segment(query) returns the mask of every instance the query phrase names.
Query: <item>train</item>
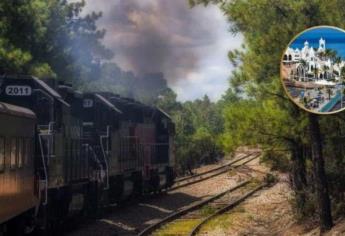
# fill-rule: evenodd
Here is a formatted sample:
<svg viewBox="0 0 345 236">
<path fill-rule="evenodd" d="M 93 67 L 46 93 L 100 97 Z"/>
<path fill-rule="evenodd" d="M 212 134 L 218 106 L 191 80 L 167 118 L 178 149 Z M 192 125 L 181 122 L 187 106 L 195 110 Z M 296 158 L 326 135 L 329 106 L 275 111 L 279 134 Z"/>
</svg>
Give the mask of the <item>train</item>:
<svg viewBox="0 0 345 236">
<path fill-rule="evenodd" d="M 16 75 L 0 77 L 0 235 L 18 235 L 31 232 L 36 229 L 45 230 L 53 228 L 65 221 L 69 216 L 78 215 L 96 216 L 106 205 L 120 203 L 129 198 L 145 194 L 149 195 L 169 189 L 174 184 L 175 174 L 174 140 L 175 126 L 170 116 L 160 108 L 146 105 L 130 98 L 125 98 L 111 92 L 78 92 L 69 84 L 52 79 L 42 80 L 31 76 Z"/>
</svg>

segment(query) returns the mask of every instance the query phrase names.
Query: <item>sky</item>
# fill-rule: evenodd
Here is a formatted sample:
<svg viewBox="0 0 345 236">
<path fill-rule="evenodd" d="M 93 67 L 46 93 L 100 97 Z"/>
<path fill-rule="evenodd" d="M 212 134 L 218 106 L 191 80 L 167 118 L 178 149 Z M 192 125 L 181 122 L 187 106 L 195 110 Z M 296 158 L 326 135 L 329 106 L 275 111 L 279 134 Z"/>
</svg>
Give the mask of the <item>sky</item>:
<svg viewBox="0 0 345 236">
<path fill-rule="evenodd" d="M 336 28 L 330 27 L 322 27 L 318 28 L 313 28 L 304 32 L 298 36 L 297 37 L 291 44 L 289 47 L 302 49 L 304 46 L 305 41 L 308 41 L 310 47 L 312 47 L 316 49 L 318 49 L 319 45 L 319 41 L 321 37 L 322 38 L 326 41 L 325 47 L 328 48 L 333 49 L 337 51 L 338 55 L 345 59 L 345 32 L 342 30 Z"/>
<path fill-rule="evenodd" d="M 227 59 L 227 52 L 232 49 L 239 48 L 242 43 L 242 35 L 234 35 L 229 32 L 229 25 L 224 15 L 217 7 L 211 5 L 207 7 L 199 6 L 190 9 L 187 0 L 87 0 L 83 15 L 95 11 L 103 11 L 103 16 L 97 23 L 100 28 L 104 28 L 107 32 L 103 43 L 115 53 L 113 60 L 124 70 L 131 70 L 138 74 L 157 72 L 163 72 L 169 84 L 177 94 L 180 101 L 193 100 L 206 94 L 214 101 L 218 100 L 228 87 L 228 80 L 233 68 Z"/>
</svg>

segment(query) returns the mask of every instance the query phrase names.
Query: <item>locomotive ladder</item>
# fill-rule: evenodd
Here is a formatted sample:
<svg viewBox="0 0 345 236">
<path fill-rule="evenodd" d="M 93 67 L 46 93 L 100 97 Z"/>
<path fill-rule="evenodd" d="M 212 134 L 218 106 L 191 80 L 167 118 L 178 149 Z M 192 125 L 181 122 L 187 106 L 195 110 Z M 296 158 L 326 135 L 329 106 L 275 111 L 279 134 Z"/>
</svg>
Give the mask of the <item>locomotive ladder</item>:
<svg viewBox="0 0 345 236">
<path fill-rule="evenodd" d="M 99 177 L 102 181 L 103 183 L 104 176 L 101 174 L 106 172 L 102 165 L 100 160 L 98 158 L 92 146 L 88 144 L 83 144 L 83 145 L 85 148 L 87 154 L 87 158 L 89 158 L 89 155 L 88 157 L 89 152 L 90 152 L 93 159 L 98 166 L 101 172 Z"/>
<path fill-rule="evenodd" d="M 101 149 L 103 154 L 104 160 L 104 162 L 106 166 L 106 186 L 104 190 L 108 190 L 109 188 L 109 169 L 107 157 L 109 156 L 109 148 L 110 130 L 110 126 L 107 126 L 107 130 L 106 135 L 100 135 L 100 141 Z M 105 140 L 106 142 L 106 147 L 104 147 L 103 141 Z"/>
<path fill-rule="evenodd" d="M 42 132 L 40 128 L 39 129 L 39 134 L 38 134 L 40 149 L 42 166 L 43 168 L 44 178 L 39 180 L 44 182 L 44 190 L 45 198 L 43 204 L 43 205 L 47 205 L 48 203 L 48 175 L 47 164 L 51 155 L 51 146 L 54 141 L 53 139 L 54 137 L 53 136 L 54 122 L 49 122 L 48 129 L 46 133 Z M 47 142 L 47 152 L 45 155 L 44 150 L 43 141 L 43 137 L 45 137 Z"/>
</svg>

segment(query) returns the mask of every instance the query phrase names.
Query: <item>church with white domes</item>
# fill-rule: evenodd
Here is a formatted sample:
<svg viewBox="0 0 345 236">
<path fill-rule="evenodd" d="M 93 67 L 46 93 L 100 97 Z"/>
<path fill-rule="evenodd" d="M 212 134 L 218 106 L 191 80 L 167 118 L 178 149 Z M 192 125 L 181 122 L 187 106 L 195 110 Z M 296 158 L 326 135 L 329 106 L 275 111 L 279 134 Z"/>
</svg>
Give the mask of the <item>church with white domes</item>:
<svg viewBox="0 0 345 236">
<path fill-rule="evenodd" d="M 326 56 L 326 40 L 320 37 L 319 42 L 319 47 L 316 49 L 310 46 L 308 41 L 304 41 L 304 47 L 301 49 L 288 47 L 283 56 L 283 64 L 292 66 L 291 76 L 298 80 L 303 81 L 309 81 L 311 76 L 312 78 L 317 80 L 322 79 L 329 79 L 332 77 L 338 80 L 341 72 L 341 68 L 345 65 L 344 61 L 338 62 L 336 63 L 331 60 L 330 56 Z"/>
</svg>

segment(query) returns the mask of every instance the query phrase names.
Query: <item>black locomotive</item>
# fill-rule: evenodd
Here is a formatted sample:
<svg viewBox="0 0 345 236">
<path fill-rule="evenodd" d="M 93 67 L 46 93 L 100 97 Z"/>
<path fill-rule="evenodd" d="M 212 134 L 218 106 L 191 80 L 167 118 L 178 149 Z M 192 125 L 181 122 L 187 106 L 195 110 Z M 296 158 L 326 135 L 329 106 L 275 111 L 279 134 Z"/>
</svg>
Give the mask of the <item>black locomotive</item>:
<svg viewBox="0 0 345 236">
<path fill-rule="evenodd" d="M 99 207 L 111 203 L 117 203 L 132 196 L 161 191 L 172 186 L 174 182 L 174 125 L 168 115 L 158 108 L 147 106 L 131 99 L 124 98 L 111 93 L 78 93 L 70 85 L 51 80 L 43 81 L 30 76 L 9 76 L 0 78 L 0 111 L 0 232 L 13 232 L 12 225 L 18 232 L 18 219 L 27 230 L 35 225 L 45 228 L 59 223 L 74 213 L 84 213 L 93 214 L 98 211 Z M 15 180 L 20 182 L 14 186 Z"/>
</svg>

